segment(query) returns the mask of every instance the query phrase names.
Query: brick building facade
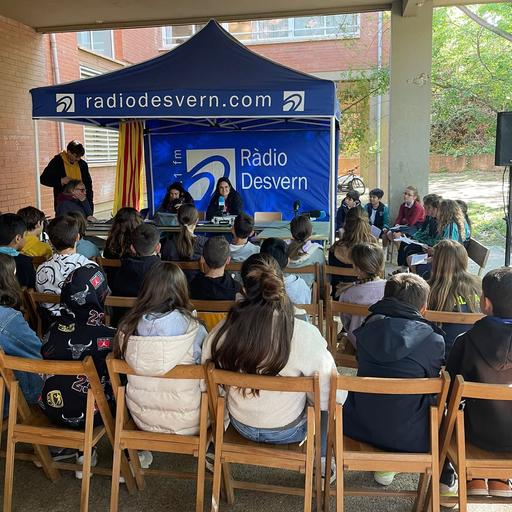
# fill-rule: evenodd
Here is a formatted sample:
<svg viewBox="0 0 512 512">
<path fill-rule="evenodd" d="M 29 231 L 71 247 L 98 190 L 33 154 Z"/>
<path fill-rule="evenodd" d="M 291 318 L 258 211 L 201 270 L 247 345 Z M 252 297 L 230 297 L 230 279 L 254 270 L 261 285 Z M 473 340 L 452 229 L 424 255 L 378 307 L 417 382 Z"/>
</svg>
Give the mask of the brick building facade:
<svg viewBox="0 0 512 512">
<path fill-rule="evenodd" d="M 36 144 L 34 124 L 31 117 L 30 89 L 56 83 L 56 68 L 61 83 L 114 70 L 155 57 L 200 27 L 152 28 L 75 33 L 40 34 L 28 27 L 4 17 L 0 17 L 0 58 L 4 79 L 1 85 L 0 122 L 0 212 L 13 211 L 30 204 L 37 205 L 36 182 Z M 348 72 L 360 73 L 377 65 L 378 13 L 369 13 L 350 16 L 349 35 L 333 31 L 324 19 L 340 17 L 316 17 L 314 26 L 300 25 L 297 20 L 277 20 L 237 23 L 230 23 L 228 29 L 254 51 L 281 64 L 326 78 L 343 81 Z M 94 184 L 97 211 L 109 212 L 113 196 L 115 175 L 115 133 L 106 134 L 77 125 L 65 124 L 61 130 L 57 122 L 39 121 L 38 126 L 39 174 L 53 156 L 61 150 L 69 140 L 77 139 L 85 142 L 86 154 Z M 49 215 L 53 214 L 52 190 L 41 186 L 40 195 L 41 208 Z M 387 38 L 384 34 L 384 57 L 387 61 Z M 306 37 L 309 32 L 314 33 L 312 38 Z M 276 25 L 279 31 L 271 32 Z M 319 29 L 318 19 L 323 20 Z"/>
</svg>

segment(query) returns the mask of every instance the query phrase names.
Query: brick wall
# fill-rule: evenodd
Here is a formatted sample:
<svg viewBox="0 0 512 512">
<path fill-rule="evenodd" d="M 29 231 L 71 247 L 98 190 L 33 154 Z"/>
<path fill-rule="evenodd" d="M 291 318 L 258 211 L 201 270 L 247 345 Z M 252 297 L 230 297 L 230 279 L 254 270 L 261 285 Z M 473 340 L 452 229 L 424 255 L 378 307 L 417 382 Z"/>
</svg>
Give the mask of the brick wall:
<svg viewBox="0 0 512 512">
<path fill-rule="evenodd" d="M 30 28 L 0 15 L 0 61 L 2 65 L 2 78 L 0 82 L 0 172 L 0 212 L 15 211 L 21 207 L 34 203 L 35 193 L 35 164 L 34 131 L 31 116 L 31 102 L 28 89 L 46 84 L 46 67 L 45 36 L 36 33 Z"/>
<path fill-rule="evenodd" d="M 152 58 L 158 55 L 159 51 L 162 47 L 161 38 L 161 29 L 158 27 L 151 28 L 131 29 L 120 30 L 114 32 L 122 32 L 122 59 L 129 63 L 138 63 Z"/>
</svg>

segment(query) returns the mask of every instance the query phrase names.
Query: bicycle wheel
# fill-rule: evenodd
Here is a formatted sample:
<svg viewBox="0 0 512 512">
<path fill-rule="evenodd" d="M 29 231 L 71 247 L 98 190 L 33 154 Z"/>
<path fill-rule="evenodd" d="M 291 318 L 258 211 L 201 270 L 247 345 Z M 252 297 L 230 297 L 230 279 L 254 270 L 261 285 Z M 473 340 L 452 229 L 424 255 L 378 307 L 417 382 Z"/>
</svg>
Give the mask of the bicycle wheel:
<svg viewBox="0 0 512 512">
<path fill-rule="evenodd" d="M 357 177 L 355 177 L 349 182 L 348 186 L 349 190 L 353 190 L 357 191 L 362 196 L 365 192 L 365 185 L 362 179 Z"/>
</svg>

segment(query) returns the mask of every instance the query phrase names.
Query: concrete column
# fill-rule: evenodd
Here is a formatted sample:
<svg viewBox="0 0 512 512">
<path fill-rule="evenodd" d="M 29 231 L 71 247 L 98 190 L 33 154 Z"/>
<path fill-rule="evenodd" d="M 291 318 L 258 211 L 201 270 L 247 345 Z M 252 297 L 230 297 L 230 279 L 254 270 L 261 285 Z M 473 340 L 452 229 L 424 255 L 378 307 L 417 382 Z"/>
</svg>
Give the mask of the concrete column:
<svg viewBox="0 0 512 512">
<path fill-rule="evenodd" d="M 403 187 L 413 185 L 418 188 L 421 197 L 428 192 L 429 155 L 430 147 L 431 85 L 430 81 L 432 58 L 432 18 L 433 10 L 431 0 L 426 0 L 424 4 L 417 7 L 417 16 L 402 17 L 402 1 L 393 1 L 391 17 L 391 46 L 390 65 L 391 71 L 390 90 L 389 133 L 389 202 L 391 206 L 392 222 L 402 200 Z"/>
</svg>

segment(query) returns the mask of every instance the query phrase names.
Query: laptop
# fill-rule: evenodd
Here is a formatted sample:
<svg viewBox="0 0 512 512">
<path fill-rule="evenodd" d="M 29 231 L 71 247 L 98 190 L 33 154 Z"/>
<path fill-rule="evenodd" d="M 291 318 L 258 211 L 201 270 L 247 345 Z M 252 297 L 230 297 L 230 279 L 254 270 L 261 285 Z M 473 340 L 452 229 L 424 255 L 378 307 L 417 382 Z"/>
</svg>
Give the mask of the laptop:
<svg viewBox="0 0 512 512">
<path fill-rule="evenodd" d="M 179 225 L 177 217 L 177 214 L 172 213 L 158 212 L 155 215 L 154 220 L 155 224 L 161 226 L 177 226 Z"/>
</svg>

